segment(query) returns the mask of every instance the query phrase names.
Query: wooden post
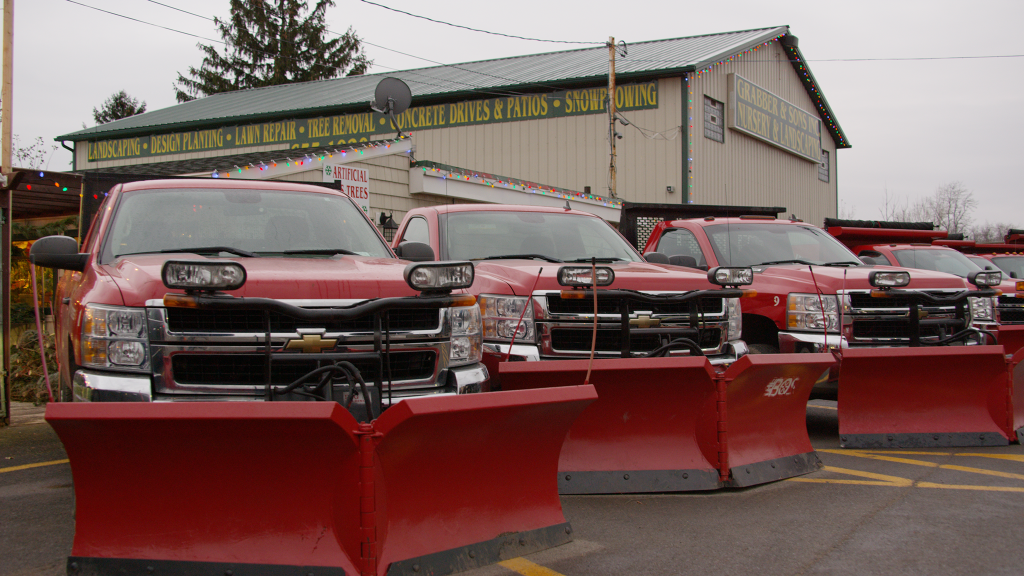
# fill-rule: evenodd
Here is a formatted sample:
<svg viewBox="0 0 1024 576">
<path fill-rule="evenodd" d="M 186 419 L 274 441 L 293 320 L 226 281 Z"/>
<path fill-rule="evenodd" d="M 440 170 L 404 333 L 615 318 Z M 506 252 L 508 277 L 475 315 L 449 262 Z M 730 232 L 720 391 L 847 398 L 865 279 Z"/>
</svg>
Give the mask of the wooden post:
<svg viewBox="0 0 1024 576">
<path fill-rule="evenodd" d="M 3 385 L 0 391 L 0 425 L 10 425 L 10 360 L 9 356 L 10 344 L 10 267 L 12 223 L 12 200 L 13 192 L 4 185 L 0 197 L 0 255 L 2 291 L 0 319 L 2 323 L 2 351 Z M 12 164 L 12 122 L 13 34 L 14 0 L 4 0 L 3 27 L 3 63 L 0 111 L 0 172 L 11 179 L 13 173 Z"/>
</svg>

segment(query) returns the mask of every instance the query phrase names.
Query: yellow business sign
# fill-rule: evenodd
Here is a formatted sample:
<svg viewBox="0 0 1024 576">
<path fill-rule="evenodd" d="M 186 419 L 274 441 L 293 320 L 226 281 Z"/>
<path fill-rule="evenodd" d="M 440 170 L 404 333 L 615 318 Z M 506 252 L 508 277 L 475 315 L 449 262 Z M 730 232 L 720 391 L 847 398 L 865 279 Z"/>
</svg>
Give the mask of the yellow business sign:
<svg viewBox="0 0 1024 576">
<path fill-rule="evenodd" d="M 345 145 L 374 140 L 395 132 L 389 119 L 381 113 L 368 111 L 361 113 L 291 120 L 110 140 L 88 142 L 88 158 L 90 162 L 127 159 L 215 150 L 230 150 L 244 147 L 286 143 L 295 149 Z M 413 107 L 396 116 L 398 127 L 405 132 L 419 130 L 597 114 L 607 112 L 608 88 L 588 88 L 540 94 L 506 96 L 488 99 Z M 658 108 L 658 82 L 653 81 L 616 86 L 616 109 L 623 111 Z"/>
<path fill-rule="evenodd" d="M 821 119 L 811 114 L 768 91 L 735 74 L 729 74 L 728 80 L 729 90 L 729 108 L 728 123 L 729 127 L 813 162 L 820 163 L 822 158 L 821 137 Z"/>
</svg>

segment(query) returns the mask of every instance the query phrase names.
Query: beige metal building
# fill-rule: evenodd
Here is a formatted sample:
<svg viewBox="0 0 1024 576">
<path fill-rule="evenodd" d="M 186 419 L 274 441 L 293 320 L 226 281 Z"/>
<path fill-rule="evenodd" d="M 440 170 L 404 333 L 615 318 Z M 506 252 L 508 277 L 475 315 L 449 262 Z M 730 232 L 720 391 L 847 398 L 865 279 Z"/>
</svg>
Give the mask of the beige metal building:
<svg viewBox="0 0 1024 576">
<path fill-rule="evenodd" d="M 388 73 L 411 88 L 411 106 L 396 117 L 401 139 L 387 116 L 370 109 L 376 85 L 386 75 L 368 75 L 220 94 L 61 136 L 58 140 L 74 142 L 74 171 L 337 182 L 353 191 L 376 222 L 383 211 L 398 219 L 412 207 L 459 201 L 563 205 L 568 198 L 573 206 L 617 222 L 620 202 L 681 203 L 782 206 L 810 223 L 837 215 L 836 149 L 850 147 L 787 26 L 621 45 L 615 48 L 617 121 L 612 124 L 607 103 L 610 49 L 599 47 Z M 614 193 L 610 176 L 611 142 L 616 144 Z"/>
</svg>

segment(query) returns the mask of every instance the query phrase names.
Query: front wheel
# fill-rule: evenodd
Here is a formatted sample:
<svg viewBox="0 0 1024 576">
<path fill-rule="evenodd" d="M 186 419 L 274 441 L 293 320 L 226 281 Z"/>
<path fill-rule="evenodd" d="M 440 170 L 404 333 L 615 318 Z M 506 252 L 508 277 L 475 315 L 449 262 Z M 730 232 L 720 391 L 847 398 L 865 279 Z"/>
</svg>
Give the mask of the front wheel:
<svg viewBox="0 0 1024 576">
<path fill-rule="evenodd" d="M 759 343 L 755 344 L 748 344 L 749 353 L 754 354 L 778 354 L 779 350 L 777 347 L 770 344 L 764 344 Z"/>
</svg>

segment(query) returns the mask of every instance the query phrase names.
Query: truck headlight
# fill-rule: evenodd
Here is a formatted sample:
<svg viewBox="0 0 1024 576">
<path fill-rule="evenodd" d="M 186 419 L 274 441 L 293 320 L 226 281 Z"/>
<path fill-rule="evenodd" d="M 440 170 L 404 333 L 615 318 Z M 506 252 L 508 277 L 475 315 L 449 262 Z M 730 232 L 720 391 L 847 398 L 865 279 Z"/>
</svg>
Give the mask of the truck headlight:
<svg viewBox="0 0 1024 576">
<path fill-rule="evenodd" d="M 246 271 L 239 263 L 232 262 L 179 261 L 171 260 L 164 263 L 161 274 L 165 286 L 172 289 L 214 291 L 239 289 L 246 282 Z"/>
<path fill-rule="evenodd" d="M 798 330 L 839 332 L 839 325 L 838 301 L 835 295 L 825 295 L 798 293 L 792 293 L 788 295 L 787 310 L 787 325 L 789 329 Z"/>
<path fill-rule="evenodd" d="M 515 341 L 535 343 L 535 325 L 533 317 L 533 303 L 528 297 L 519 297 L 492 295 L 481 295 L 479 301 L 483 324 L 483 335 L 485 340 L 511 341 L 515 333 Z"/>
<path fill-rule="evenodd" d="M 480 361 L 482 357 L 482 325 L 480 308 L 475 305 L 470 306 L 448 308 L 451 328 L 451 338 L 450 365 L 454 366 L 475 363 Z"/>
<path fill-rule="evenodd" d="M 990 297 L 969 297 L 969 304 L 972 321 L 995 322 L 995 299 Z"/>
<path fill-rule="evenodd" d="M 742 313 L 739 298 L 725 298 L 728 320 L 728 329 L 727 340 L 737 340 L 742 338 Z"/>
<path fill-rule="evenodd" d="M 474 279 L 474 268 L 471 262 L 449 262 L 422 262 L 410 264 L 404 269 L 404 276 L 407 283 L 411 288 L 423 292 L 442 292 L 468 288 L 472 286 Z"/>
<path fill-rule="evenodd" d="M 82 365 L 88 367 L 144 371 L 149 369 L 149 358 L 148 339 L 145 309 L 89 304 L 83 312 L 81 343 Z"/>
<path fill-rule="evenodd" d="M 968 275 L 968 282 L 980 288 L 983 288 L 997 286 L 1002 282 L 1002 271 L 979 271 L 977 272 L 973 272 Z"/>
</svg>

